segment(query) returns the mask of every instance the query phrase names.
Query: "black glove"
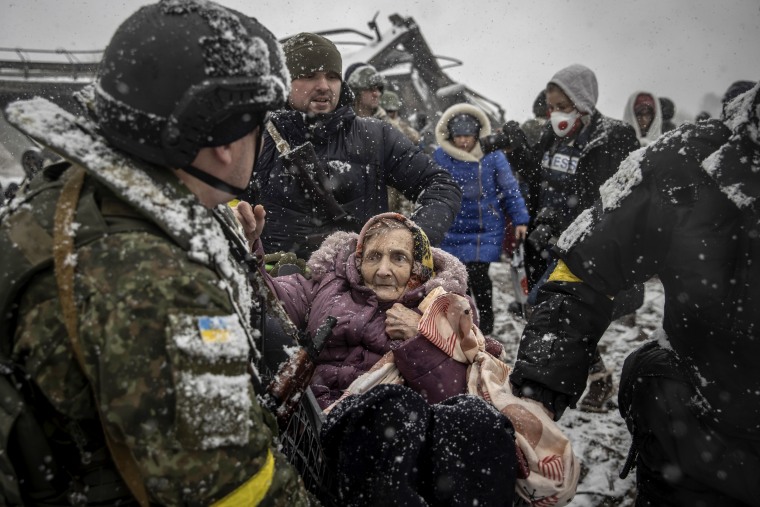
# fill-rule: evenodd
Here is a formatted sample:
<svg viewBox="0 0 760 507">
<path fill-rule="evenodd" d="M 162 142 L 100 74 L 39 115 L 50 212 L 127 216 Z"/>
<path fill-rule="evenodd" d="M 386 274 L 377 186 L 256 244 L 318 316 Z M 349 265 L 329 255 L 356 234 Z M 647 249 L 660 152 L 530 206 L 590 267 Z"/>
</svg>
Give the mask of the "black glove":
<svg viewBox="0 0 760 507">
<path fill-rule="evenodd" d="M 484 153 L 490 153 L 499 150 L 504 150 L 517 148 L 521 146 L 527 146 L 527 138 L 517 122 L 512 120 L 504 124 L 501 130 L 487 136 L 480 138 L 479 142 Z"/>
<path fill-rule="evenodd" d="M 512 120 L 505 123 L 502 128 L 502 131 L 504 135 L 508 140 L 510 147 L 514 149 L 524 146 L 528 146 L 527 138 L 517 121 Z"/>
</svg>

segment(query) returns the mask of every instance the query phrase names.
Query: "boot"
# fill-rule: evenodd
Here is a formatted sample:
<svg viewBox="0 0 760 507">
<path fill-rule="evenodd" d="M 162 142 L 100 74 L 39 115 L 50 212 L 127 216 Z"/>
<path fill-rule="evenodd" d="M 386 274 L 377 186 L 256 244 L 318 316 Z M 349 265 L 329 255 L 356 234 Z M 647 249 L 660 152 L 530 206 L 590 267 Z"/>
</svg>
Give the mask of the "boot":
<svg viewBox="0 0 760 507">
<path fill-rule="evenodd" d="M 609 369 L 589 375 L 590 382 L 585 395 L 578 403 L 578 409 L 586 412 L 605 413 L 609 411 L 609 407 L 607 405 L 607 401 L 611 399 L 614 393 L 614 386 L 612 378 L 612 373 Z"/>
</svg>

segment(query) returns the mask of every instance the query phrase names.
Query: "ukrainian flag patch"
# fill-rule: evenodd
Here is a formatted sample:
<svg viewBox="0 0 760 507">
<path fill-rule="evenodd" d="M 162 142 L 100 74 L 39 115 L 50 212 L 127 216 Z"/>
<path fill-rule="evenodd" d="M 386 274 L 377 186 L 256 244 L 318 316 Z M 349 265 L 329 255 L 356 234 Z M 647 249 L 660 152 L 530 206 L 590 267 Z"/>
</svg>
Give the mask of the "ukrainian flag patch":
<svg viewBox="0 0 760 507">
<path fill-rule="evenodd" d="M 205 316 L 197 317 L 197 325 L 203 342 L 208 343 L 226 343 L 230 341 L 232 332 L 233 333 L 239 328 L 239 324 L 235 316 L 219 316 L 213 317 Z"/>
</svg>

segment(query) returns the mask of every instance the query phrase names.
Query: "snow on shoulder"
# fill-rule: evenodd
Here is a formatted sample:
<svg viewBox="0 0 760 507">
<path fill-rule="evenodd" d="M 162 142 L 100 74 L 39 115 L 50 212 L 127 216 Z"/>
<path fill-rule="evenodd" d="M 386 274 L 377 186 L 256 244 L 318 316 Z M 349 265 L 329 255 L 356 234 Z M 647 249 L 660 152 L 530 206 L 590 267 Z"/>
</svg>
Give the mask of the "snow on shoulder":
<svg viewBox="0 0 760 507">
<path fill-rule="evenodd" d="M 634 187 L 641 183 L 642 177 L 641 163 L 647 148 L 640 148 L 629 155 L 621 164 L 619 170 L 600 187 L 600 193 L 603 211 L 609 211 L 619 207 L 624 198 L 628 196 Z M 595 214 L 593 208 L 588 208 L 582 212 L 562 234 L 556 245 L 563 250 L 567 250 L 580 241 L 589 233 L 595 222 Z"/>
<path fill-rule="evenodd" d="M 214 217 L 211 211 L 202 206 L 196 197 L 180 184 L 173 185 L 151 177 L 147 171 L 154 171 L 157 179 L 163 168 L 149 166 L 128 158 L 111 148 L 97 132 L 95 125 L 84 118 L 75 116 L 42 97 L 11 103 L 5 111 L 9 121 L 31 137 L 52 149 L 66 159 L 79 164 L 86 169 L 88 175 L 109 188 L 147 216 L 154 218 L 156 223 L 188 251 L 188 258 L 219 270 L 230 284 L 225 284 L 233 301 L 238 302 L 247 311 L 252 305 L 250 285 L 244 273 L 233 264 L 228 241 L 220 224 Z"/>
</svg>

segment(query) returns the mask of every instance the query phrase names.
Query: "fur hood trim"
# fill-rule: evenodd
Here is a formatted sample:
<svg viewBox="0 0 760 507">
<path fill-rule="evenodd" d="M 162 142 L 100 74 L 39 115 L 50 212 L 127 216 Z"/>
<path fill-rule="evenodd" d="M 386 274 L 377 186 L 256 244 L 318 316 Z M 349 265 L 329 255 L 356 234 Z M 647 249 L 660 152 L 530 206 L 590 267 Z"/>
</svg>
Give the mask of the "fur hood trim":
<svg viewBox="0 0 760 507">
<path fill-rule="evenodd" d="M 436 141 L 443 150 L 449 155 L 457 160 L 469 162 L 478 162 L 484 155 L 478 142 L 472 152 L 467 152 L 456 147 L 451 140 L 448 125 L 450 120 L 455 116 L 461 114 L 467 114 L 477 118 L 481 125 L 480 138 L 491 134 L 491 130 L 490 121 L 484 112 L 476 106 L 464 103 L 460 103 L 450 107 L 442 115 L 435 129 Z"/>
</svg>

